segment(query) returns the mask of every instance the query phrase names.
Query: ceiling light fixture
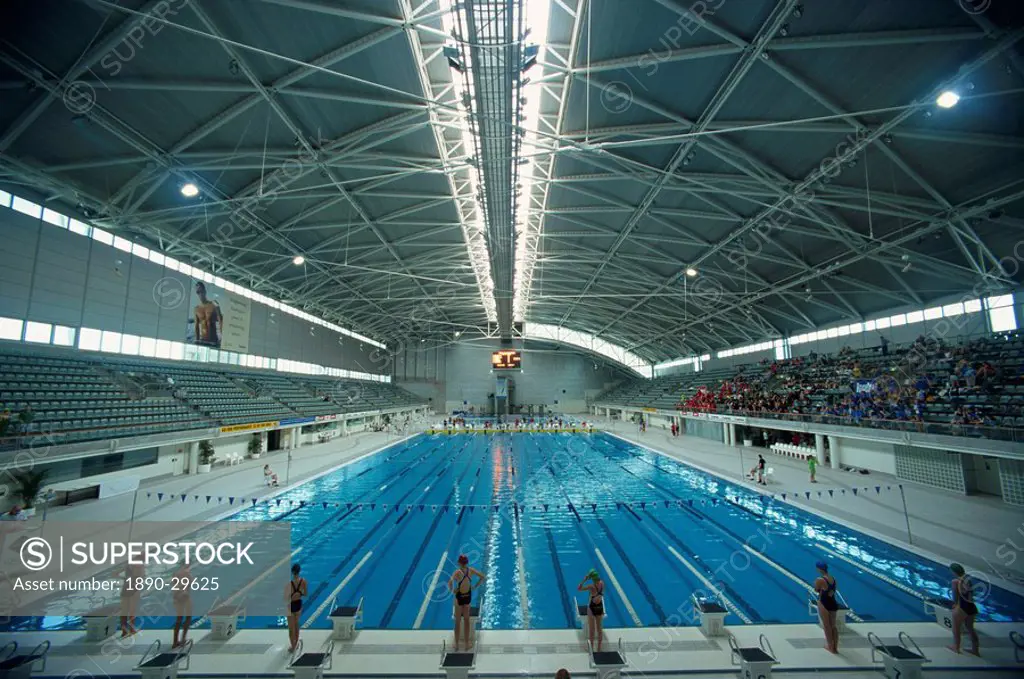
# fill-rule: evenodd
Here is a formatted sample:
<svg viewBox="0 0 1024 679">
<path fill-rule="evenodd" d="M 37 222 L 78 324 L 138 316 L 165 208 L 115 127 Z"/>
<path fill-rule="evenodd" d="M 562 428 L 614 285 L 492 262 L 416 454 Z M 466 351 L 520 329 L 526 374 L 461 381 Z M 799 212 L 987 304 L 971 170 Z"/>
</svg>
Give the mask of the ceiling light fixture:
<svg viewBox="0 0 1024 679">
<path fill-rule="evenodd" d="M 692 278 L 697 276 L 698 272 L 695 268 L 691 267 L 688 267 L 685 272 L 687 276 Z"/>
<path fill-rule="evenodd" d="M 195 183 L 188 182 L 184 184 L 180 187 L 180 191 L 183 196 L 189 198 L 195 197 L 199 194 L 199 190 Z"/>
<path fill-rule="evenodd" d="M 305 263 L 305 259 L 304 256 L 300 255 L 296 255 L 292 260 L 294 265 L 299 266 L 303 265 Z"/>
<path fill-rule="evenodd" d="M 959 102 L 960 98 L 959 94 L 951 90 L 946 90 L 939 95 L 936 100 L 936 103 L 939 107 L 947 109 L 954 107 Z"/>
</svg>

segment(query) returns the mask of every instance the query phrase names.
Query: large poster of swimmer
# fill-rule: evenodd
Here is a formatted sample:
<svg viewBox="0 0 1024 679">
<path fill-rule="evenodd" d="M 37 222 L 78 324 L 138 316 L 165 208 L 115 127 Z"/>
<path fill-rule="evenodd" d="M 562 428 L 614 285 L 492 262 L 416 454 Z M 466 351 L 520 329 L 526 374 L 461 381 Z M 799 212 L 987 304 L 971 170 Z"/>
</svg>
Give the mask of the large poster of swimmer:
<svg viewBox="0 0 1024 679">
<path fill-rule="evenodd" d="M 208 282 L 192 280 L 186 332 L 186 343 L 240 353 L 248 353 L 251 316 L 251 299 L 227 291 Z"/>
</svg>

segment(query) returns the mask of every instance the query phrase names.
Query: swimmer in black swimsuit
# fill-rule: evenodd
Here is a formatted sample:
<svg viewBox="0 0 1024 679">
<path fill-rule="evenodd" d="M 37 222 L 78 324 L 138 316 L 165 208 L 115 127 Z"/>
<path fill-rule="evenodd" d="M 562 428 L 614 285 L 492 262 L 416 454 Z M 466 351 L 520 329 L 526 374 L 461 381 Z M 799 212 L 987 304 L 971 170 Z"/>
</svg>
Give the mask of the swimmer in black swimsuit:
<svg viewBox="0 0 1024 679">
<path fill-rule="evenodd" d="M 979 644 L 979 638 L 974 626 L 975 618 L 978 612 L 977 606 L 973 599 L 973 584 L 966 574 L 963 566 L 957 563 L 950 564 L 950 569 L 957 577 L 952 581 L 951 586 L 953 597 L 952 617 L 954 645 L 948 647 L 959 655 L 961 644 L 962 627 L 966 626 L 973 648 L 968 652 L 980 657 Z"/>
<path fill-rule="evenodd" d="M 588 637 L 592 648 L 601 652 L 603 641 L 603 617 L 605 613 L 603 596 L 604 590 L 604 584 L 596 569 L 591 569 L 585 578 L 578 586 L 578 591 L 588 591 L 590 596 L 588 607 Z M 597 641 L 596 647 L 594 646 L 595 636 Z M 592 584 L 587 584 L 588 580 Z"/>
<path fill-rule="evenodd" d="M 455 596 L 455 650 L 459 651 L 460 626 L 463 627 L 467 652 L 472 647 L 470 607 L 472 598 L 472 590 L 483 585 L 486 575 L 468 565 L 469 561 L 468 557 L 464 554 L 458 557 L 459 568 L 453 573 L 448 582 L 448 588 Z M 478 579 L 475 586 L 472 581 L 474 574 Z"/>
<path fill-rule="evenodd" d="M 839 607 L 836 598 L 837 591 L 835 578 L 828 574 L 828 565 L 823 561 L 817 561 L 816 566 L 820 576 L 815 580 L 814 589 L 818 596 L 818 610 L 826 642 L 825 648 L 831 653 L 838 654 L 838 631 L 836 623 L 837 612 Z"/>
<path fill-rule="evenodd" d="M 291 569 L 292 577 L 286 588 L 286 601 L 288 602 L 287 617 L 290 644 L 288 653 L 293 653 L 299 642 L 299 619 L 302 611 L 303 597 L 308 596 L 308 582 L 299 575 L 301 568 L 299 564 L 293 564 Z"/>
</svg>

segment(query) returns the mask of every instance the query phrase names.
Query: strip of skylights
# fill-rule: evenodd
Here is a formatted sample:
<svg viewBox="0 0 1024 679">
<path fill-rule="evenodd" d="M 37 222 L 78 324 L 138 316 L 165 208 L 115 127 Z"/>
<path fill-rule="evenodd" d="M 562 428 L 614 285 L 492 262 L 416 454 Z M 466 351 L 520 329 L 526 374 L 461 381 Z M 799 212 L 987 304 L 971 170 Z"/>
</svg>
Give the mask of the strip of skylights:
<svg viewBox="0 0 1024 679">
<path fill-rule="evenodd" d="M 472 150 L 476 147 L 469 123 L 470 110 L 456 112 L 446 111 L 440 114 L 435 106 L 429 106 L 428 112 L 442 162 L 460 213 L 460 219 L 471 264 L 475 274 L 482 303 L 489 322 L 497 323 L 497 316 L 493 280 L 491 276 L 489 256 L 485 234 L 486 230 L 483 210 L 477 198 L 481 195 L 479 169 L 468 165 Z M 456 100 L 461 107 L 462 102 L 471 101 L 473 86 L 469 50 L 462 50 L 465 61 L 463 73 L 452 72 L 452 81 Z M 458 18 L 453 0 L 439 0 L 442 24 L 445 34 L 467 34 L 465 23 L 456 30 Z M 454 127 L 461 135 L 461 152 L 457 153 L 458 145 L 450 149 L 443 132 L 446 127 Z M 433 97 L 425 69 L 421 68 L 421 77 L 424 81 L 424 88 Z"/>
<path fill-rule="evenodd" d="M 529 302 L 540 237 L 542 230 L 550 176 L 555 158 L 549 141 L 544 143 L 539 135 L 541 122 L 540 111 L 543 82 L 547 73 L 546 63 L 548 56 L 547 38 L 549 18 L 552 7 L 552 0 L 525 0 L 525 23 L 530 32 L 528 42 L 538 46 L 537 62 L 525 77 L 529 79 L 521 88 L 520 92 L 525 101 L 521 108 L 524 133 L 521 148 L 523 163 L 519 169 L 519 182 L 522 188 L 515 200 L 522 201 L 516 212 L 516 242 L 513 311 L 513 318 L 517 323 L 524 320 Z M 558 129 L 546 130 L 547 135 L 558 134 Z M 538 188 L 536 197 L 533 189 L 536 181 Z M 559 111 L 559 119 L 564 102 Z"/>
</svg>

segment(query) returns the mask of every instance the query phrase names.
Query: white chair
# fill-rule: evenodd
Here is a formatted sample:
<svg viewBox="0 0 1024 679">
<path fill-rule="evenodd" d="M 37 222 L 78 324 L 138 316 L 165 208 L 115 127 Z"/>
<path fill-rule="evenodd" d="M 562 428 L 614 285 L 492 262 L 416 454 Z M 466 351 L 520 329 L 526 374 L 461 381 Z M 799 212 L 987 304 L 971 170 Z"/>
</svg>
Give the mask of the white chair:
<svg viewBox="0 0 1024 679">
<path fill-rule="evenodd" d="M 772 478 L 774 474 L 774 467 L 767 467 L 763 475 L 763 480 L 766 485 L 772 482 Z"/>
</svg>

